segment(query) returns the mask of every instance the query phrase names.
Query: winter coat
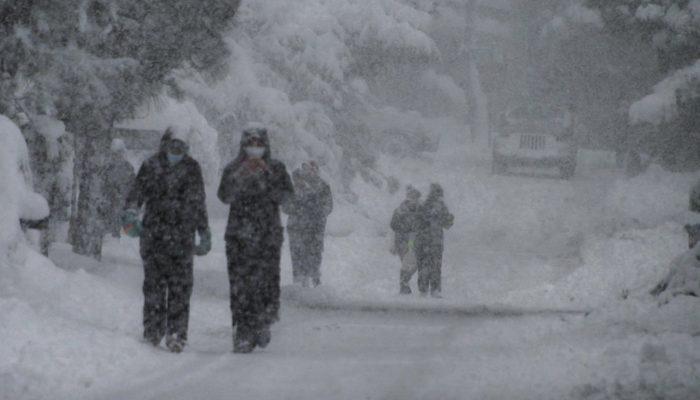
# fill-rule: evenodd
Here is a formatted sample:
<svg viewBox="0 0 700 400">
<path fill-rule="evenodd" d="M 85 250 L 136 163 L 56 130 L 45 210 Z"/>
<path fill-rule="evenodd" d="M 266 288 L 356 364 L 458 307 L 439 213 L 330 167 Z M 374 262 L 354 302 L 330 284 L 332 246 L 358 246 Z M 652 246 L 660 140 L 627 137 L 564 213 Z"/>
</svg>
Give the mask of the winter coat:
<svg viewBox="0 0 700 400">
<path fill-rule="evenodd" d="M 136 177 L 132 166 L 127 160 L 120 156 L 115 154 L 108 164 L 105 169 L 105 195 L 107 203 L 105 213 L 105 217 L 108 223 L 117 223 L 119 220 L 119 216 L 125 203 L 126 198 Z"/>
<path fill-rule="evenodd" d="M 420 219 L 420 226 L 416 239 L 417 245 L 423 254 L 439 251 L 441 254 L 444 244 L 444 229 L 449 229 L 452 225 L 455 217 L 450 213 L 442 199 L 438 197 L 429 197 L 419 209 Z"/>
<path fill-rule="evenodd" d="M 395 232 L 394 243 L 394 248 L 399 256 L 402 257 L 409 251 L 409 241 L 412 235 L 415 236 L 421 226 L 420 203 L 416 200 L 406 200 L 394 211 L 390 225 L 391 229 Z"/>
<path fill-rule="evenodd" d="M 141 253 L 144 258 L 149 255 L 160 253 L 184 256 L 192 256 L 196 231 L 202 233 L 208 229 L 208 218 L 206 209 L 204 184 L 200 164 L 188 155 L 175 165 L 169 165 L 165 151 L 161 149 L 159 153 L 146 160 L 140 168 L 126 200 L 126 208 L 140 208 L 145 204 L 145 211 L 140 239 Z"/>
<path fill-rule="evenodd" d="M 225 235 L 226 240 L 242 239 L 255 247 L 255 243 L 272 243 L 281 246 L 283 238 L 279 207 L 295 193 L 285 166 L 282 162 L 272 159 L 270 155 L 269 140 L 266 134 L 263 139 L 267 150 L 263 158 L 267 167 L 263 172 L 242 178 L 238 173 L 240 168 L 245 168 L 246 158 L 243 145 L 248 138 L 244 134 L 241 141 L 241 151 L 238 157 L 224 168 L 220 185 L 218 191 L 218 198 L 224 203 L 230 205 L 229 217 Z"/>
<path fill-rule="evenodd" d="M 333 200 L 330 186 L 320 178 L 316 177 L 311 179 L 305 188 L 295 187 L 295 194 L 283 205 L 282 209 L 289 217 L 287 224 L 287 229 L 291 232 L 299 232 L 319 234 L 324 234 L 328 216 L 332 212 L 333 206 Z"/>
</svg>

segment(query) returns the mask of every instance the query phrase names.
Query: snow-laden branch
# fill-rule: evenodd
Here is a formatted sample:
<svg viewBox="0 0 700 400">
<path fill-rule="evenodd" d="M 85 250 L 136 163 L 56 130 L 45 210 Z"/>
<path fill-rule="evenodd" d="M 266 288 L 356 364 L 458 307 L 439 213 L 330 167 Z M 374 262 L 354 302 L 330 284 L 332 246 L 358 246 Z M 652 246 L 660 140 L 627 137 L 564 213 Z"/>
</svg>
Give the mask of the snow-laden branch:
<svg viewBox="0 0 700 400">
<path fill-rule="evenodd" d="M 677 71 L 657 84 L 653 89 L 653 93 L 632 104 L 629 111 L 629 117 L 632 123 L 641 123 L 645 122 L 649 123 L 658 124 L 671 120 L 677 115 L 677 108 L 676 99 L 678 91 L 689 88 L 693 81 L 700 81 L 700 58 L 694 64 L 690 66 Z"/>
</svg>

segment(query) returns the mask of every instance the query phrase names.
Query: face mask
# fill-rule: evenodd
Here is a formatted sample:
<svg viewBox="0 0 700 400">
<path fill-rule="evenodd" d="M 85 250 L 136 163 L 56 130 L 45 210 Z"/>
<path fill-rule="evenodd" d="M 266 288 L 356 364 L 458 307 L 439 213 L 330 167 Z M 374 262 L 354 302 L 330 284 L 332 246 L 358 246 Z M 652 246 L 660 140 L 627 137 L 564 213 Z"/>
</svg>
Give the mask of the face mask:
<svg viewBox="0 0 700 400">
<path fill-rule="evenodd" d="M 244 148 L 246 155 L 251 158 L 261 158 L 264 156 L 266 149 L 265 147 L 252 146 L 248 146 Z"/>
<path fill-rule="evenodd" d="M 184 154 L 182 154 L 176 155 L 169 152 L 167 154 L 167 158 L 170 165 L 174 165 L 178 163 L 184 158 Z"/>
</svg>

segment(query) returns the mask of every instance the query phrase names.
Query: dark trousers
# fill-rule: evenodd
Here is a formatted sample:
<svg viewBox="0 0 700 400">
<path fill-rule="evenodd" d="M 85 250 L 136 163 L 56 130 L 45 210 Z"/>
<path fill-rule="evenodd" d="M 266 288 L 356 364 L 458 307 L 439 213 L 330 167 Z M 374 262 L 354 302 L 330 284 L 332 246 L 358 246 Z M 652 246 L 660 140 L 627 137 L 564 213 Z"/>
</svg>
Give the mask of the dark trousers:
<svg viewBox="0 0 700 400">
<path fill-rule="evenodd" d="M 411 293 L 410 285 L 410 281 L 418 269 L 418 264 L 414 249 L 409 249 L 404 254 L 400 256 L 401 262 L 402 264 L 400 272 L 400 293 Z"/>
<path fill-rule="evenodd" d="M 321 274 L 320 270 L 324 245 L 324 233 L 315 231 L 288 230 L 293 276 L 294 282 L 300 282 L 308 278 L 314 279 L 316 281 L 320 281 Z"/>
<path fill-rule="evenodd" d="M 441 290 L 441 273 L 443 250 L 442 246 L 430 246 L 418 251 L 418 288 L 421 293 L 426 293 L 429 291 L 432 293 L 439 293 Z"/>
<path fill-rule="evenodd" d="M 144 257 L 144 282 L 143 287 L 144 301 L 143 314 L 144 338 L 153 343 L 158 343 L 166 334 L 175 336 L 178 340 L 184 343 L 187 339 L 189 312 L 189 306 L 193 283 L 193 263 L 192 256 L 173 256 L 165 254 L 155 254 Z"/>
<path fill-rule="evenodd" d="M 236 338 L 250 341 L 256 333 L 272 324 L 279 319 L 280 295 L 280 259 L 281 243 L 263 242 L 254 244 L 249 241 L 235 238 L 227 238 L 226 243 L 230 289 L 230 305 L 232 317 L 232 324 L 236 329 Z"/>
</svg>

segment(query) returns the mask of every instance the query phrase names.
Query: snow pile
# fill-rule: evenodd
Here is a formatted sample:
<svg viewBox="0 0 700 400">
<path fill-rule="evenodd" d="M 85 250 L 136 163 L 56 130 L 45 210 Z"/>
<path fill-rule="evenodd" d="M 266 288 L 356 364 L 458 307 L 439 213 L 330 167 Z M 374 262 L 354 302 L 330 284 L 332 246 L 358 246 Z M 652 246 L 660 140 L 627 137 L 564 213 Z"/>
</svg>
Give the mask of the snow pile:
<svg viewBox="0 0 700 400">
<path fill-rule="evenodd" d="M 651 165 L 645 173 L 632 179 L 619 179 L 607 194 L 604 200 L 606 217 L 619 228 L 633 226 L 653 227 L 662 224 L 667 221 L 672 221 L 681 225 L 695 221 L 700 221 L 700 217 L 693 215 L 688 210 L 688 205 L 690 189 L 698 180 L 698 176 L 694 174 L 682 174 L 669 172 L 657 165 Z"/>
<path fill-rule="evenodd" d="M 684 268 L 691 272 L 695 265 L 696 250 L 687 251 L 687 235 L 683 228 L 683 224 L 696 222 L 698 218 L 687 211 L 689 189 L 696 178 L 691 174 L 676 174 L 665 171 L 653 165 L 646 173 L 630 180 L 618 179 L 603 199 L 603 205 L 600 210 L 601 224 L 594 225 L 594 231 L 586 234 L 579 251 L 581 265 L 570 274 L 556 282 L 545 285 L 537 289 L 516 291 L 509 294 L 507 303 L 547 305 L 561 307 L 581 307 L 591 309 L 611 307 L 620 319 L 626 313 L 619 308 L 627 304 L 635 304 L 643 310 L 656 309 L 659 301 L 648 294 L 673 268 Z M 694 277 L 690 274 L 687 283 L 692 286 Z"/>
<path fill-rule="evenodd" d="M 19 218 L 36 220 L 41 219 L 48 215 L 48 205 L 42 197 L 34 192 L 30 185 L 32 181 L 27 146 L 21 133 L 15 124 L 4 115 L 0 115 L 0 185 L 3 189 L 0 193 L 0 221 L 2 221 L 2 228 L 0 232 L 0 266 L 5 264 L 10 253 L 18 244 L 20 240 Z"/>
<path fill-rule="evenodd" d="M 133 311 L 139 309 L 139 299 L 114 289 L 113 285 L 83 271 L 69 273 L 59 269 L 50 261 L 27 246 L 19 226 L 19 218 L 38 220 L 48 215 L 48 207 L 45 200 L 30 188 L 31 178 L 26 144 L 20 130 L 5 116 L 0 115 L 0 192 L 0 220 L 2 224 L 0 231 L 0 340 L 3 344 L 0 348 L 0 399 L 69 398 L 79 398 L 81 390 L 86 390 L 105 376 L 129 369 L 133 362 L 143 356 L 143 352 L 136 351 L 142 346 L 132 336 L 139 328 L 138 315 Z M 49 129 L 48 133 L 61 131 Z"/>
<path fill-rule="evenodd" d="M 586 238 L 581 250 L 582 265 L 560 281 L 553 284 L 549 284 L 534 291 L 516 292 L 510 294 L 507 302 L 520 303 L 524 301 L 541 305 L 550 304 L 559 307 L 576 307 L 588 309 L 595 309 L 625 299 L 630 295 L 645 296 L 665 276 L 669 261 L 688 247 L 681 227 L 671 223 L 652 229 L 635 229 L 618 232 L 611 237 L 601 235 Z"/>
<path fill-rule="evenodd" d="M 23 265 L 13 264 L 2 270 L 4 283 L 0 298 L 0 337 L 3 343 L 0 354 L 0 399 L 67 398 L 84 398 L 92 390 L 111 383 L 115 376 L 122 376 L 136 365 L 148 368 L 158 360 L 137 340 L 140 329 L 140 297 L 116 287 L 114 282 L 106 281 L 83 270 L 68 272 L 58 268 L 49 260 L 30 249 L 23 248 L 27 258 Z M 77 257 L 70 262 L 80 264 L 81 260 Z"/>
<path fill-rule="evenodd" d="M 592 382 L 575 387 L 567 398 L 575 400 L 622 399 L 650 400 L 655 399 L 682 400 L 694 397 L 700 390 L 700 382 L 697 378 L 697 363 L 700 358 L 700 346 L 697 346 L 697 338 L 686 335 L 667 333 L 652 337 L 647 335 L 638 334 L 625 334 L 623 338 L 612 338 L 600 354 L 596 354 L 599 360 Z"/>
</svg>

